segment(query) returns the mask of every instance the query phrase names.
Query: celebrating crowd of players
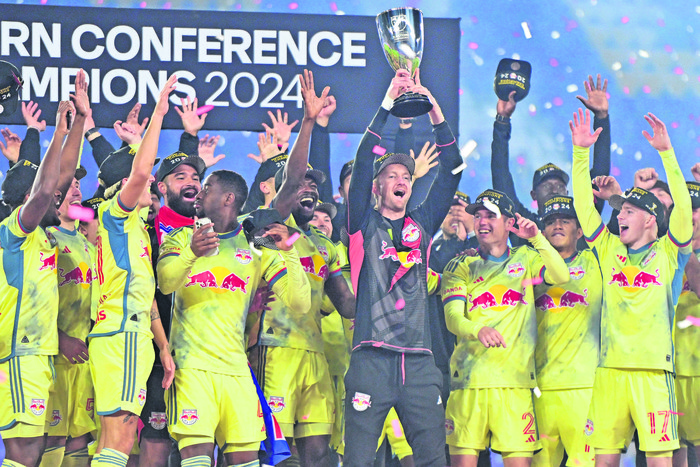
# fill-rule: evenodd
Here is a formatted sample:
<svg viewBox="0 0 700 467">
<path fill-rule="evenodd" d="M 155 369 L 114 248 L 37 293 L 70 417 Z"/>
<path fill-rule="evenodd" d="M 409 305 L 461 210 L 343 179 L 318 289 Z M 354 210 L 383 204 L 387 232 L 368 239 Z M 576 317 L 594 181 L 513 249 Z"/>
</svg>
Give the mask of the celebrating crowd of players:
<svg viewBox="0 0 700 467">
<path fill-rule="evenodd" d="M 4 219 L 0 225 L 0 335 L 0 432 L 7 454 L 1 466 L 209 466 L 213 464 L 252 467 L 262 462 L 324 466 L 336 464 L 335 452 L 346 466 L 373 466 L 384 437 L 403 466 L 445 466 L 448 459 L 453 466 L 489 465 L 488 449 L 501 453 L 506 467 L 617 465 L 634 434 L 649 466 L 685 466 L 700 438 L 700 182 L 685 182 L 664 123 L 650 112 L 645 137 L 660 156 L 669 183 L 662 182 L 652 168 L 637 171 L 634 187 L 624 192 L 610 174 L 610 132 L 606 84 L 589 76 L 582 108 L 569 121 L 573 142 L 572 197 L 566 191 L 570 176 L 550 162 L 534 172 L 532 196 L 539 210 L 533 214 L 518 200 L 508 166 L 508 143 L 516 99 L 498 100 L 492 148 L 493 185 L 474 199 L 458 191 L 461 159 L 457 142 L 436 100 L 417 75 L 399 69 L 361 142 L 354 160 L 342 165 L 338 188 L 343 202 L 334 201 L 327 126 L 337 104 L 327 87 L 317 96 L 312 73 L 300 75 L 304 112 L 293 147 L 287 152 L 293 124 L 279 112 L 259 138 L 258 173 L 250 187 L 236 171 L 205 171 L 223 157 L 214 157 L 218 137 L 198 137 L 206 118 L 189 99 L 176 108 L 184 127 L 178 152 L 158 160 L 159 135 L 178 80 L 173 75 L 162 88 L 151 118 L 139 122 L 139 104 L 113 126 L 124 144 L 115 150 L 93 123 L 85 73 L 78 72 L 71 100 L 59 103 L 53 139 L 40 159 L 39 134 L 46 126 L 35 103 L 21 103 L 28 130 L 23 140 L 6 128 L 0 146 L 11 165 L 2 184 Z M 402 121 L 392 148 L 381 140 L 394 99 L 408 90 L 428 96 L 434 142 L 415 145 L 411 121 Z M 99 167 L 97 192 L 88 199 L 81 193 L 83 137 Z M 607 226 L 600 215 L 605 200 L 616 210 Z"/>
</svg>

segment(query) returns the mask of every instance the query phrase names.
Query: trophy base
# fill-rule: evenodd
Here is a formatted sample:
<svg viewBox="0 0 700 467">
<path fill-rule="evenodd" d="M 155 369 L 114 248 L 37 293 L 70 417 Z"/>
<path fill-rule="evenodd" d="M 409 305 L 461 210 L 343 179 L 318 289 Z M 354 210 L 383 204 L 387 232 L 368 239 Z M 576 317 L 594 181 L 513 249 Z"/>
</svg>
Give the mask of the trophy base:
<svg viewBox="0 0 700 467">
<path fill-rule="evenodd" d="M 434 107 L 427 96 L 421 94 L 410 92 L 408 92 L 401 95 L 395 99 L 391 110 L 391 114 L 399 118 L 411 118 L 426 114 Z"/>
</svg>

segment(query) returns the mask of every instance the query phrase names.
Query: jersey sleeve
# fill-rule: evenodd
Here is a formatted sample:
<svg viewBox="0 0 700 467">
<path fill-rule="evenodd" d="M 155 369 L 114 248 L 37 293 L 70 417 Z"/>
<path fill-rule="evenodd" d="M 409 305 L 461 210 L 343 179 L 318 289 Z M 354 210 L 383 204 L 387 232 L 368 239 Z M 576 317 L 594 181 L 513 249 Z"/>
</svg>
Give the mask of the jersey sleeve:
<svg viewBox="0 0 700 467">
<path fill-rule="evenodd" d="M 659 152 L 666 173 L 668 185 L 670 190 L 674 205 L 669 218 L 668 236 L 678 248 L 684 248 L 684 254 L 689 254 L 691 251 L 690 242 L 692 238 L 693 227 L 692 218 L 692 202 L 685 181 L 674 152 L 673 148 L 668 150 Z"/>
<path fill-rule="evenodd" d="M 572 185 L 575 210 L 585 237 L 590 246 L 599 250 L 599 254 L 604 254 L 600 249 L 605 241 L 609 233 L 599 213 L 595 208 L 589 169 L 589 148 L 574 146 L 573 151 L 572 180 Z"/>
<path fill-rule="evenodd" d="M 530 241 L 539 254 L 543 268 L 540 273 L 542 279 L 549 284 L 563 284 L 569 281 L 570 277 L 568 267 L 562 257 L 546 239 L 540 232 L 535 236 Z M 539 267 L 540 262 L 535 256 L 535 262 Z"/>
<path fill-rule="evenodd" d="M 441 279 L 442 279 L 441 275 L 429 268 L 427 273 L 427 277 L 428 293 L 430 295 L 436 294 L 440 294 Z"/>
<path fill-rule="evenodd" d="M 181 228 L 176 230 L 165 236 L 163 242 L 160 247 L 157 266 L 158 286 L 163 294 L 169 294 L 175 291 L 185 284 L 187 277 L 197 258 L 189 246 L 190 240 L 190 229 Z"/>
<path fill-rule="evenodd" d="M 468 292 L 467 287 L 469 280 L 469 270 L 467 265 L 464 261 L 464 257 L 461 256 L 454 259 L 446 266 L 443 276 L 442 296 L 447 329 L 458 337 L 463 338 L 476 337 L 481 329 L 485 325 L 468 320 L 466 314 L 466 309 Z"/>
<path fill-rule="evenodd" d="M 20 206 L 8 217 L 7 226 L 5 237 L 7 238 L 2 239 L 2 248 L 11 248 L 12 246 L 16 246 L 22 243 L 27 236 L 33 232 L 28 230 L 22 225 L 21 218 L 21 213 L 24 206 Z"/>
<path fill-rule="evenodd" d="M 329 271 L 329 278 L 343 275 L 341 266 L 340 259 L 337 249 L 330 239 L 326 242 L 326 247 L 328 254 L 328 258 L 326 261 Z"/>
</svg>

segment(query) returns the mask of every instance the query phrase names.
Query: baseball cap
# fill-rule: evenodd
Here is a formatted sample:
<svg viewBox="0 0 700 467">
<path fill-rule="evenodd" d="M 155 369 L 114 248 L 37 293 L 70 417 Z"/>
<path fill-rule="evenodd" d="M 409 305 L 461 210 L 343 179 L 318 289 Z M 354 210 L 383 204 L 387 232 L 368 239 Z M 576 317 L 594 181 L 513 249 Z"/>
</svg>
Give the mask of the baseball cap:
<svg viewBox="0 0 700 467">
<path fill-rule="evenodd" d="M 129 146 L 124 146 L 110 153 L 100 166 L 98 174 L 98 181 L 103 187 L 108 188 L 114 185 L 123 179 L 129 177 L 136 152 L 137 151 Z M 158 163 L 160 159 L 156 158 L 154 163 Z"/>
<path fill-rule="evenodd" d="M 347 177 L 351 175 L 352 173 L 353 168 L 354 160 L 350 160 L 344 164 L 343 165 L 340 172 L 340 185 L 342 185 Z"/>
<path fill-rule="evenodd" d="M 471 204 L 470 196 L 460 191 L 456 191 L 452 203 L 452 205 L 461 205 L 460 201 L 462 201 L 468 205 Z"/>
<path fill-rule="evenodd" d="M 567 185 L 569 181 L 569 176 L 559 167 L 552 163 L 548 163 L 535 170 L 533 178 L 533 189 L 536 187 L 547 178 L 556 177 L 560 178 Z"/>
<path fill-rule="evenodd" d="M 192 166 L 197 172 L 201 180 L 206 170 L 206 165 L 203 159 L 197 155 L 189 155 L 178 151 L 164 158 L 161 162 L 156 173 L 156 182 L 161 182 L 169 174 L 182 164 L 186 164 Z"/>
<path fill-rule="evenodd" d="M 400 164 L 405 166 L 408 170 L 410 175 L 412 176 L 415 170 L 415 160 L 411 156 L 400 153 L 388 153 L 376 159 L 374 162 L 373 178 L 375 178 L 388 166 L 394 164 Z"/>
<path fill-rule="evenodd" d="M 288 153 L 283 153 L 276 156 L 270 158 L 263 162 L 260 167 L 258 172 L 258 176 L 260 180 L 267 180 L 275 176 L 280 168 L 282 168 L 286 165 L 288 158 Z"/>
<path fill-rule="evenodd" d="M 17 109 L 19 102 L 19 90 L 23 84 L 23 80 L 18 69 L 12 64 L 8 62 L 0 60 L 0 116 L 8 116 L 13 114 Z"/>
<path fill-rule="evenodd" d="M 8 205 L 17 206 L 22 203 L 26 194 L 32 187 L 38 171 L 38 166 L 30 161 L 22 159 L 18 161 L 12 168 L 7 171 L 6 175 L 1 187 L 2 197 Z"/>
<path fill-rule="evenodd" d="M 315 181 L 319 185 L 323 183 L 326 179 L 325 174 L 319 170 L 313 169 L 311 165 L 307 164 L 308 168 L 305 177 L 308 177 Z M 275 190 L 279 191 L 284 179 L 284 166 L 277 170 L 275 177 Z"/>
<path fill-rule="evenodd" d="M 332 219 L 336 216 L 337 212 L 337 208 L 334 204 L 330 203 L 319 202 L 315 207 L 315 211 L 320 211 L 325 213 Z"/>
<path fill-rule="evenodd" d="M 494 82 L 494 90 L 500 100 L 508 101 L 509 95 L 512 91 L 516 91 L 514 99 L 517 103 L 528 95 L 530 89 L 531 67 L 530 63 L 525 61 L 505 58 L 499 62 Z"/>
<path fill-rule="evenodd" d="M 492 208 L 494 204 L 499 209 L 501 214 L 505 215 L 512 218 L 515 217 L 514 211 L 515 207 L 511 199 L 504 193 L 500 191 L 492 189 L 488 189 L 479 195 L 474 203 L 470 204 L 466 207 L 466 212 L 473 215 L 478 209 L 485 208 L 493 212 Z"/>
<path fill-rule="evenodd" d="M 700 208 L 700 183 L 693 181 L 687 181 L 686 184 L 688 188 L 691 199 L 692 205 L 692 209 Z"/>
<path fill-rule="evenodd" d="M 627 202 L 648 212 L 656 217 L 657 223 L 660 226 L 664 225 L 664 207 L 654 194 L 642 188 L 636 187 L 629 189 L 622 195 L 612 195 L 609 200 L 609 204 L 615 209 L 620 210 L 625 202 Z"/>
<path fill-rule="evenodd" d="M 94 194 L 89 198 L 82 201 L 81 205 L 84 207 L 91 208 L 95 212 L 95 216 L 97 217 L 100 204 L 105 201 L 104 194 L 104 189 L 102 186 L 98 186 L 98 188 Z"/>
<path fill-rule="evenodd" d="M 265 247 L 271 249 L 278 250 L 273 239 L 268 237 L 263 237 L 256 234 L 261 234 L 261 230 L 267 226 L 274 223 L 278 223 L 286 226 L 290 234 L 301 232 L 285 224 L 281 216 L 277 210 L 272 208 L 260 208 L 249 213 L 241 223 L 242 227 L 247 239 L 252 242 L 256 248 Z"/>
<path fill-rule="evenodd" d="M 551 197 L 545 201 L 541 211 L 540 219 L 544 221 L 548 218 L 555 215 L 565 216 L 573 218 L 578 218 L 575 211 L 572 197 L 560 195 L 556 195 Z"/>
</svg>

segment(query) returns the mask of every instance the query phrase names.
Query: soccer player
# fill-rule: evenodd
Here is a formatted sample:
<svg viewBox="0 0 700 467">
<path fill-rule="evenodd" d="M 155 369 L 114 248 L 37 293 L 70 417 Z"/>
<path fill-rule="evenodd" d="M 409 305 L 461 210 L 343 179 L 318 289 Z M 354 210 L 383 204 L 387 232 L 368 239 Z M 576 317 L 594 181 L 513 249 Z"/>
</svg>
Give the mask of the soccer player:
<svg viewBox="0 0 700 467">
<path fill-rule="evenodd" d="M 353 287 L 357 296 L 357 311 L 350 364 L 345 380 L 346 398 L 345 465 L 350 466 L 372 465 L 375 448 L 389 410 L 395 406 L 418 465 L 445 465 L 444 409 L 441 398 L 442 376 L 435 364 L 431 349 L 428 307 L 428 249 L 431 240 L 448 211 L 461 176 L 449 173 L 462 162 L 455 139 L 437 102 L 428 89 L 421 85 L 419 71 L 415 75 L 415 83 L 407 70 L 398 70 L 381 105 L 363 137 L 354 162 L 348 199 L 349 250 Z M 395 98 L 407 91 L 418 92 L 429 97 L 433 107 L 429 114 L 440 155 L 438 174 L 424 202 L 411 212 L 406 209 L 411 193 L 415 161 L 410 155 L 389 153 L 375 159 L 374 148 L 380 144 L 382 131 Z M 373 193 L 377 198 L 377 209 L 370 209 Z"/>
<path fill-rule="evenodd" d="M 537 386 L 541 391 L 541 396 L 535 399 L 535 411 L 543 449 L 533 457 L 533 466 L 560 466 L 565 450 L 568 456 L 567 466 L 592 466 L 594 462 L 594 452 L 586 443 L 583 427 L 586 423 L 599 352 L 602 277 L 594 253 L 589 249 L 577 251 L 577 241 L 583 235 L 573 205 L 573 198 L 566 196 L 553 196 L 543 204 L 541 220 L 544 226 L 543 235 L 566 262 L 571 280 L 563 286 L 540 284 L 535 287 L 535 305 L 537 317 L 538 335 L 535 356 Z"/>
<path fill-rule="evenodd" d="M 603 304 L 601 322 L 601 357 L 596 373 L 586 432 L 590 437 L 588 443 L 596 449 L 596 465 L 619 465 L 621 452 L 629 441 L 636 426 L 641 449 L 646 452 L 649 467 L 670 466 L 672 451 L 679 448 L 677 411 L 674 384 L 673 326 L 675 306 L 681 291 L 683 270 L 691 252 L 692 222 L 691 202 L 664 123 L 651 113 L 644 117 L 652 128 L 652 135 L 644 130 L 643 135 L 660 154 L 675 205 L 668 221 L 668 234 L 657 240 L 658 226 L 664 222 L 664 209 L 657 197 L 647 190 L 637 187 L 627 191 L 625 196 L 612 196 L 609 203 L 619 210 L 620 237 L 611 235 L 594 207 L 588 168 L 589 149 L 601 131 L 590 132 L 590 114 L 579 109 L 570 125 L 573 145 L 573 182 L 575 209 L 587 241 L 596 252 L 603 278 Z"/>
<path fill-rule="evenodd" d="M 151 173 L 157 152 L 162 121 L 169 108 L 168 99 L 175 88 L 176 78 L 173 74 L 161 91 L 148 128 L 141 144 L 133 158 L 129 152 L 121 150 L 110 155 L 101 165 L 98 179 L 105 190 L 106 201 L 100 205 L 99 214 L 97 267 L 101 295 L 94 327 L 90 334 L 90 363 L 96 399 L 96 411 L 99 416 L 102 430 L 93 466 L 125 466 L 134 441 L 138 417 L 146 400 L 147 380 L 153 366 L 154 354 L 151 339 L 155 339 L 164 369 L 163 387 L 168 388 L 174 375 L 174 364 L 157 309 L 153 308 L 154 288 L 150 240 L 139 214 L 140 208 L 147 208 L 151 201 L 149 187 L 153 179 Z"/>
<path fill-rule="evenodd" d="M 447 215 L 441 225 L 441 233 L 433 242 L 431 249 L 431 268 L 441 273 L 449 261 L 468 248 L 476 248 L 478 244 L 474 230 L 474 225 L 473 216 L 467 213 L 465 209 L 470 202 L 469 196 L 457 190 L 453 199 L 452 205 Z"/>
<path fill-rule="evenodd" d="M 542 235 L 534 222 L 515 213 L 513 203 L 504 193 L 494 190 L 485 190 L 466 210 L 473 215 L 479 248 L 479 256 L 460 256 L 452 260 L 444 270 L 443 298 L 447 328 L 459 338 L 451 359 L 452 391 L 447 405 L 446 418 L 447 440 L 453 467 L 476 466 L 479 452 L 487 447 L 502 454 L 506 467 L 529 466 L 534 452 L 540 447 L 531 391 L 536 385 L 534 360 L 537 335 L 533 283 L 544 281 L 549 284 L 561 284 L 569 281 L 569 271 L 563 259 Z M 509 231 L 530 241 L 534 249 L 526 246 L 510 249 L 507 244 Z"/>
<path fill-rule="evenodd" d="M 0 223 L 0 238 L 2 261 L 5 266 L 0 279 L 0 294 L 3 298 L 0 308 L 0 370 L 7 374 L 9 381 L 0 386 L 0 432 L 6 448 L 6 457 L 2 465 L 13 467 L 32 467 L 38 464 L 44 450 L 44 425 L 49 394 L 54 375 L 53 356 L 59 352 L 59 342 L 57 328 L 58 300 L 58 283 L 56 279 L 56 240 L 43 229 L 60 223 L 57 210 L 74 176 L 78 159 L 78 151 L 64 151 L 61 145 L 68 130 L 67 115 L 70 108 L 68 102 L 61 102 L 57 116 L 57 128 L 43 160 L 38 167 L 29 161 L 21 160 L 7 172 L 2 185 L 3 200 L 12 208 L 12 214 Z M 85 73 L 81 69 L 76 76 L 74 101 L 75 111 L 73 124 L 80 136 L 88 104 Z M 71 131 L 68 140 L 75 139 L 75 131 Z"/>
<path fill-rule="evenodd" d="M 301 83 L 304 106 L 304 114 L 299 134 L 284 168 L 277 172 L 282 176 L 273 205 L 288 226 L 302 230 L 302 235 L 293 243 L 311 285 L 311 310 L 304 314 L 278 300 L 270 304 L 270 310 L 263 311 L 260 321 L 257 378 L 288 441 L 295 440 L 302 465 L 328 465 L 329 442 L 334 420 L 334 396 L 327 362 L 323 353 L 323 340 L 321 334 L 321 308 L 324 292 L 341 315 L 347 318 L 354 316 L 355 299 L 342 276 L 335 246 L 321 231 L 310 225 L 318 199 L 318 187 L 324 176 L 321 172 L 307 169 L 310 134 L 316 117 L 323 107 L 329 88 L 325 88 L 320 97 L 315 95 L 313 74 L 305 70 Z"/>
<path fill-rule="evenodd" d="M 263 247 L 258 251 L 253 250 L 237 219 L 248 192 L 247 186 L 240 174 L 220 169 L 207 178 L 195 201 L 197 216 L 209 218 L 212 222 L 193 231 L 188 227 L 177 229 L 167 236 L 162 244 L 158 267 L 159 287 L 165 294 L 174 292 L 171 343 L 177 368 L 173 386 L 167 393 L 168 418 L 170 433 L 177 441 L 183 459 L 182 465 L 188 467 L 207 467 L 211 465 L 215 441 L 224 452 L 228 465 L 257 466 L 260 441 L 265 438 L 264 425 L 257 395 L 246 360 L 244 329 L 249 307 L 258 286 L 264 279 L 280 300 L 300 313 L 309 309 L 310 287 L 296 251 L 288 240 L 291 233 L 285 225 L 270 224 L 263 236 L 273 238 L 278 251 Z"/>
</svg>

